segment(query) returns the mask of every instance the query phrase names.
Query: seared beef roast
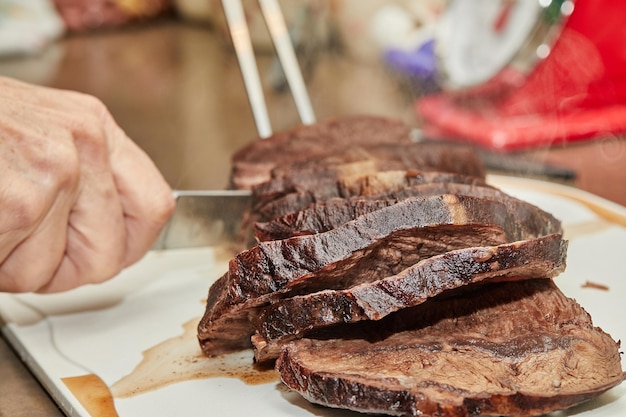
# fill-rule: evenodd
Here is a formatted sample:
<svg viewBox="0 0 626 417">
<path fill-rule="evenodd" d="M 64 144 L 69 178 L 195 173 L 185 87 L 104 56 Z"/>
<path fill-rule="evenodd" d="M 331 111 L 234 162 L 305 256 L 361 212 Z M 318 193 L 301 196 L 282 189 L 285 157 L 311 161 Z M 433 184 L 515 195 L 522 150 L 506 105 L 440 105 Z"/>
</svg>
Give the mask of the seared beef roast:
<svg viewBox="0 0 626 417">
<path fill-rule="evenodd" d="M 334 339 L 303 339 L 292 342 L 284 348 L 276 364 L 284 383 L 314 403 L 364 412 L 404 416 L 463 417 L 492 415 L 505 416 L 534 416 L 569 407 L 590 399 L 623 382 L 618 343 L 600 329 L 593 326 L 590 316 L 573 300 L 565 297 L 549 278 L 486 285 L 459 297 L 433 299 L 415 308 L 403 310 L 381 321 L 362 326 L 360 335 L 352 325 L 352 338 Z"/>
<path fill-rule="evenodd" d="M 517 200 L 511 209 L 510 203 L 476 197 L 447 194 L 427 197 L 414 197 L 359 217 L 327 232 L 261 243 L 249 250 L 240 253 L 229 263 L 229 271 L 210 288 L 206 310 L 199 326 L 199 338 L 206 354 L 221 353 L 222 349 L 248 347 L 252 328 L 238 335 L 223 325 L 225 321 L 240 323 L 250 313 L 246 310 L 285 296 L 326 288 L 341 289 L 367 281 L 373 281 L 398 272 L 422 259 L 456 249 L 475 246 L 495 245 L 561 232 L 560 223 L 542 222 L 520 225 L 516 220 L 516 213 L 539 209 L 527 203 Z"/>
<path fill-rule="evenodd" d="M 387 194 L 400 191 L 406 188 L 418 185 L 440 183 L 457 183 L 487 186 L 483 180 L 479 178 L 454 173 L 430 171 L 400 170 L 396 171 L 379 172 L 374 174 L 343 177 L 339 179 L 329 179 L 317 181 L 312 188 L 299 190 L 282 194 L 272 199 L 260 200 L 256 205 L 254 212 L 259 221 L 266 221 L 301 210 L 313 203 L 327 200 L 334 197 L 347 198 L 357 196 L 370 196 Z"/>
<path fill-rule="evenodd" d="M 250 233 L 255 222 L 257 235 L 252 247 L 231 259 L 228 271 L 209 288 L 206 311 L 197 328 L 202 351 L 211 356 L 255 345 L 256 360 L 273 360 L 281 352 L 275 364 L 285 384 L 315 403 L 370 413 L 464 417 L 489 415 L 530 416 L 572 406 L 598 395 L 623 381 L 618 344 L 592 324 L 588 313 L 558 290 L 551 279 L 564 269 L 567 242 L 563 241 L 560 222 L 548 213 L 487 185 L 480 160 L 467 148 L 412 143 L 410 128 L 398 121 L 362 116 L 329 121 L 295 129 L 249 145 L 234 156 L 232 183 L 237 188 L 252 189 L 255 204 L 242 233 Z"/>
<path fill-rule="evenodd" d="M 429 183 L 404 188 L 373 196 L 362 195 L 349 197 L 349 199 L 333 198 L 310 204 L 307 208 L 271 220 L 267 222 L 256 222 L 255 227 L 255 236 L 260 241 L 276 240 L 297 236 L 324 232 L 337 227 L 359 216 L 394 204 L 405 199 L 418 196 L 422 197 L 446 193 L 458 195 L 480 197 L 498 200 L 507 204 L 520 228 L 526 228 L 529 232 L 541 230 L 541 225 L 558 225 L 559 221 L 550 214 L 526 203 L 520 204 L 520 200 L 492 187 L 459 183 Z"/>
<path fill-rule="evenodd" d="M 264 309 L 261 315 L 253 320 L 256 325 L 256 334 L 251 338 L 255 348 L 255 358 L 259 361 L 276 358 L 283 343 L 301 337 L 312 330 L 337 324 L 352 323 L 363 320 L 379 320 L 396 311 L 423 303 L 430 298 L 447 291 L 479 282 L 493 280 L 516 280 L 540 277 L 553 277 L 564 271 L 567 244 L 558 234 L 544 237 L 491 247 L 476 247 L 452 251 L 420 261 L 398 273 L 373 282 L 368 282 L 341 290 L 325 290 L 280 300 Z"/>
<path fill-rule="evenodd" d="M 233 165 L 232 182 L 236 188 L 249 189 L 256 185 L 271 179 L 271 171 L 278 166 L 300 161 L 316 160 L 339 153 L 356 145 L 362 145 L 388 143 L 394 144 L 401 143 L 411 143 L 411 129 L 402 122 L 385 118 L 372 116 L 352 116 L 343 118 L 320 122 L 313 125 L 299 127 L 289 131 L 278 133 L 264 140 L 255 141 L 238 151 L 232 158 Z"/>
<path fill-rule="evenodd" d="M 446 144 L 425 142 L 427 143 L 395 144 L 388 144 L 365 146 L 350 149 L 346 152 L 319 160 L 309 160 L 305 163 L 282 165 L 272 171 L 272 179 L 252 188 L 255 194 L 262 199 L 286 192 L 315 188 L 318 181 L 323 180 L 333 180 L 345 177 L 370 173 L 409 169 L 424 171 L 432 171 L 452 173 L 484 179 L 485 173 L 482 162 L 471 149 L 458 146 L 452 147 Z"/>
</svg>

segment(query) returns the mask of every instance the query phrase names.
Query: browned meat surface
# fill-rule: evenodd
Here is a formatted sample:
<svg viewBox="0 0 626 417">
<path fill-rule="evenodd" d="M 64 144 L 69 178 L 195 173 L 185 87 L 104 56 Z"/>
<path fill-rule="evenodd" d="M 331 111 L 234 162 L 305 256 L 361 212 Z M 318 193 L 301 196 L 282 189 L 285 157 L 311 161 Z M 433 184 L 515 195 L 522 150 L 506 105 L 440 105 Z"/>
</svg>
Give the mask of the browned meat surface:
<svg viewBox="0 0 626 417">
<path fill-rule="evenodd" d="M 229 336 L 222 335 L 222 322 L 249 313 L 245 311 L 278 298 L 325 288 L 345 288 L 367 280 L 372 281 L 397 273 L 422 259 L 457 249 L 476 246 L 495 245 L 560 232 L 560 224 L 537 224 L 531 235 L 515 221 L 515 214 L 504 202 L 467 196 L 440 195 L 438 196 L 409 198 L 391 206 L 366 214 L 327 232 L 261 243 L 249 250 L 240 253 L 229 263 L 229 271 L 210 288 L 205 313 L 198 327 L 198 335 L 205 354 L 216 354 L 232 347 L 222 344 L 225 339 L 230 345 L 235 337 L 235 347 L 240 348 L 253 332 L 242 333 L 240 341 L 230 332 Z M 519 201 L 520 206 L 533 206 Z"/>
<path fill-rule="evenodd" d="M 407 309 L 376 323 L 376 328 L 366 327 L 352 339 L 303 339 L 291 342 L 282 352 L 276 364 L 284 383 L 313 403 L 365 412 L 404 416 L 463 417 L 492 415 L 513 416 L 534 416 L 579 404 L 600 394 L 623 381 L 625 377 L 621 369 L 618 343 L 600 329 L 593 326 L 590 316 L 575 301 L 564 296 L 549 278 L 486 285 L 458 297 L 431 300 L 412 309 Z M 397 328 L 402 323 L 406 329 Z"/>
<path fill-rule="evenodd" d="M 333 198 L 310 204 L 307 208 L 278 217 L 266 222 L 256 222 L 255 227 L 255 236 L 260 241 L 276 240 L 297 236 L 324 232 L 340 226 L 345 223 L 359 216 L 394 204 L 407 198 L 428 196 L 447 193 L 462 196 L 469 196 L 496 199 L 508 205 L 509 209 L 520 228 L 526 228 L 529 234 L 546 231 L 546 224 L 555 234 L 560 232 L 559 221 L 550 214 L 536 207 L 523 202 L 495 188 L 470 184 L 454 183 L 430 183 L 407 187 L 398 190 L 372 196 L 353 196 L 346 199 L 338 198 Z"/>
<path fill-rule="evenodd" d="M 282 345 L 290 340 L 305 336 L 307 332 L 324 327 L 366 320 L 378 320 L 398 310 L 418 305 L 439 294 L 468 285 L 491 280 L 516 280 L 540 277 L 553 277 L 564 271 L 567 245 L 560 235 L 550 235 L 545 237 L 490 247 L 476 247 L 452 251 L 420 261 L 398 273 L 373 282 L 368 282 L 342 290 L 326 290 L 280 300 L 265 308 L 253 321 L 256 325 L 256 333 L 252 339 L 255 349 L 255 356 L 258 362 L 276 358 Z"/>
<path fill-rule="evenodd" d="M 470 147 L 413 142 L 410 128 L 400 121 L 370 116 L 354 116 L 296 128 L 250 144 L 233 156 L 232 187 L 251 190 L 255 201 L 241 231 L 241 251 L 230 261 L 228 270 L 209 290 L 205 312 L 198 326 L 198 338 L 204 354 L 211 356 L 254 347 L 256 361 L 275 361 L 284 383 L 314 403 L 376 414 L 443 417 L 534 416 L 579 404 L 622 382 L 619 344 L 593 325 L 587 312 L 560 292 L 551 279 L 564 269 L 567 243 L 563 241 L 561 223 L 550 214 L 488 185 L 481 160 Z"/>
<path fill-rule="evenodd" d="M 371 174 L 343 177 L 339 179 L 329 179 L 317 181 L 314 187 L 295 191 L 280 195 L 272 199 L 262 200 L 256 205 L 255 212 L 260 221 L 266 221 L 304 209 L 312 203 L 320 202 L 336 197 L 343 198 L 384 195 L 401 192 L 408 187 L 433 184 L 452 183 L 487 186 L 482 179 L 459 174 L 444 172 L 424 172 L 412 170 L 395 170 L 379 172 Z M 428 195 L 434 195 L 433 191 Z"/>
<path fill-rule="evenodd" d="M 352 116 L 339 119 L 325 121 L 308 126 L 301 126 L 289 131 L 278 133 L 267 139 L 254 141 L 237 152 L 232 158 L 233 166 L 232 180 L 234 188 L 245 189 L 250 189 L 254 186 L 271 179 L 271 171 L 279 165 L 288 164 L 303 161 L 323 158 L 333 154 L 337 154 L 358 144 L 362 145 L 388 143 L 411 143 L 410 128 L 403 122 L 375 116 Z"/>
<path fill-rule="evenodd" d="M 379 144 L 367 146 L 358 146 L 322 159 L 309 159 L 305 162 L 279 165 L 272 172 L 272 179 L 253 188 L 254 193 L 261 198 L 266 198 L 273 195 L 287 192 L 315 188 L 318 181 L 323 180 L 335 180 L 343 177 L 395 170 L 405 170 L 446 172 L 485 179 L 485 171 L 481 160 L 471 149 L 439 143 L 400 143 L 398 144 Z"/>
</svg>

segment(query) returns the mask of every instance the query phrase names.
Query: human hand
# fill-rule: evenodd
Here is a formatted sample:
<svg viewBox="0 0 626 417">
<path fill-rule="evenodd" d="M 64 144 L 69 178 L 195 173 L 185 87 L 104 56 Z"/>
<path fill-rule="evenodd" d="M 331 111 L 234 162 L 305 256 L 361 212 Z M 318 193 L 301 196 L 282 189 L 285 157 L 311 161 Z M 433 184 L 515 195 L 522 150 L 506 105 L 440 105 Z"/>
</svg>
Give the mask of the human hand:
<svg viewBox="0 0 626 417">
<path fill-rule="evenodd" d="M 36 86 L 0 77 L 0 291 L 15 292 L 58 292 L 85 284 L 103 282 L 138 260 L 149 250 L 172 213 L 175 205 L 171 190 L 148 156 L 133 143 L 115 122 L 103 103 L 94 97 L 79 93 Z"/>
</svg>

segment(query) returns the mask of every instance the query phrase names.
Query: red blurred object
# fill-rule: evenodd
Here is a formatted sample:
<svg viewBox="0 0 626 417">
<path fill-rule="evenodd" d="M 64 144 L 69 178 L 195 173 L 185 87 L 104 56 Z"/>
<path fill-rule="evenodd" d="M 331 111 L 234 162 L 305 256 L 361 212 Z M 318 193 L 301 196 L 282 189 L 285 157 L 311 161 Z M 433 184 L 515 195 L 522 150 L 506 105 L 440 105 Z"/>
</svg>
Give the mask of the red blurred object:
<svg viewBox="0 0 626 417">
<path fill-rule="evenodd" d="M 482 92 L 477 88 L 471 93 L 442 92 L 422 98 L 416 102 L 416 111 L 424 122 L 424 134 L 430 137 L 465 139 L 492 148 L 511 150 L 563 142 L 589 139 L 626 132 L 626 30 L 624 24 L 626 13 L 626 2 L 619 0 L 577 0 L 573 11 L 548 56 L 538 64 L 530 74 L 503 73 L 498 76 L 513 79 L 523 77 L 521 86 L 494 94 L 491 88 Z"/>
<path fill-rule="evenodd" d="M 169 11 L 172 6 L 170 0 L 54 0 L 57 9 L 64 21 L 67 28 L 71 31 L 85 31 L 91 29 L 122 26 L 131 23 L 156 17 Z"/>
</svg>

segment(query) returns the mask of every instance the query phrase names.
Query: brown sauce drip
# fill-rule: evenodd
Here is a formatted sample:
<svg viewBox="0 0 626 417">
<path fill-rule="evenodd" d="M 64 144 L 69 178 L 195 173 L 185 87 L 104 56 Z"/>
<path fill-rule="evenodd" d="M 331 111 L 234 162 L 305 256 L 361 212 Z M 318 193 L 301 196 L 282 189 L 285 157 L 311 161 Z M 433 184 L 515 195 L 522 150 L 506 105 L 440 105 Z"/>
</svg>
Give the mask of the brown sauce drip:
<svg viewBox="0 0 626 417">
<path fill-rule="evenodd" d="M 626 227 L 626 216 L 621 212 L 603 206 L 594 202 L 588 201 L 584 199 L 570 196 L 568 197 L 575 200 L 585 206 L 590 210 L 603 219 L 611 223 Z"/>
<path fill-rule="evenodd" d="M 273 369 L 264 369 L 253 365 L 253 354 L 251 350 L 244 351 L 212 358 L 206 357 L 202 352 L 197 341 L 196 330 L 198 320 L 194 319 L 183 325 L 184 331 L 182 335 L 168 339 L 161 343 L 143 352 L 143 358 L 133 371 L 113 384 L 111 390 L 114 396 L 120 398 L 125 398 L 152 391 L 167 385 L 188 380 L 220 377 L 237 378 L 247 384 L 254 385 L 272 382 L 279 380 L 278 373 Z"/>
<path fill-rule="evenodd" d="M 585 288 L 591 288 L 605 291 L 609 291 L 609 286 L 600 283 L 589 281 L 587 281 L 580 287 Z"/>
<path fill-rule="evenodd" d="M 610 227 L 614 226 L 614 224 L 602 219 L 573 224 L 569 225 L 565 228 L 564 235 L 565 238 L 571 240 L 580 237 L 592 235 L 609 229 Z"/>
<path fill-rule="evenodd" d="M 115 407 L 113 397 L 109 388 L 99 377 L 93 374 L 88 374 L 80 376 L 62 378 L 62 381 L 85 409 L 91 417 L 119 417 Z"/>
<path fill-rule="evenodd" d="M 599 217 L 607 222 L 625 227 L 626 227 L 626 214 L 622 211 L 592 200 L 586 198 L 577 194 L 576 189 L 570 190 L 566 188 L 559 188 L 551 187 L 549 182 L 540 187 L 539 185 L 533 185 L 532 189 L 549 193 L 549 194 L 558 195 L 574 201 L 584 206 L 588 209 L 593 212 Z"/>
<path fill-rule="evenodd" d="M 516 187 L 521 187 L 535 191 L 544 192 L 551 195 L 560 196 L 578 203 L 584 206 L 595 214 L 600 218 L 599 222 L 604 223 L 607 228 L 606 223 L 626 227 L 626 214 L 624 211 L 602 203 L 586 197 L 585 194 L 581 195 L 578 189 L 569 187 L 559 187 L 549 182 L 543 182 L 539 181 L 530 183 L 525 183 L 523 179 L 519 182 L 512 178 L 508 179 L 502 179 L 502 186 L 510 184 Z M 569 239 L 580 234 L 591 234 L 592 230 L 588 224 L 583 229 L 579 229 L 566 238 Z"/>
</svg>

